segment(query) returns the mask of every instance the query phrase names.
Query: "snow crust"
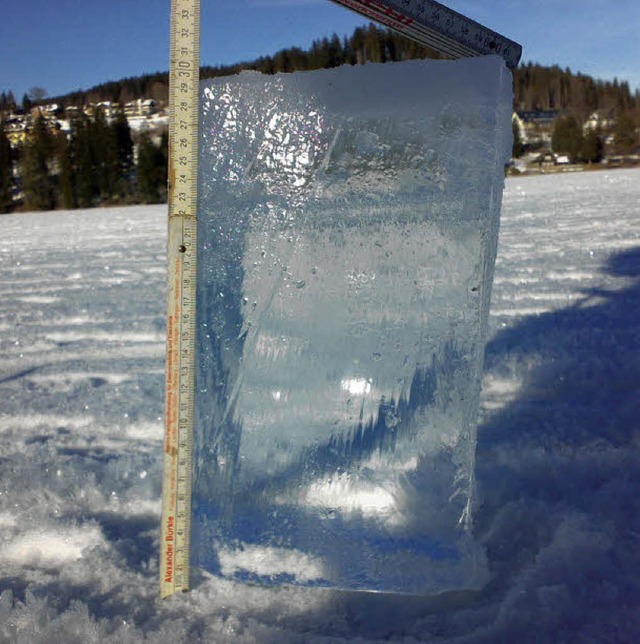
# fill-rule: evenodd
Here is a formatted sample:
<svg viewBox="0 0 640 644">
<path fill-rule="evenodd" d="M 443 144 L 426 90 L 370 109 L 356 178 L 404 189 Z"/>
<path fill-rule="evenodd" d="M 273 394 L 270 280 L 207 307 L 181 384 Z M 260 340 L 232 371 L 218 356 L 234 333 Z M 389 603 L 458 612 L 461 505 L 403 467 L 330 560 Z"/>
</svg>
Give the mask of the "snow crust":
<svg viewBox="0 0 640 644">
<path fill-rule="evenodd" d="M 407 641 L 452 642 L 635 641 L 640 630 L 640 365 L 640 211 L 640 171 L 621 170 L 507 180 L 484 381 L 482 418 L 475 469 L 480 501 L 473 532 L 487 550 L 492 581 L 481 591 L 425 599 L 345 593 L 311 589 L 263 589 L 196 574 L 193 592 L 162 603 L 157 598 L 163 391 L 166 208 L 146 207 L 2 216 L 0 256 L 0 642 L 272 642 Z"/>
</svg>

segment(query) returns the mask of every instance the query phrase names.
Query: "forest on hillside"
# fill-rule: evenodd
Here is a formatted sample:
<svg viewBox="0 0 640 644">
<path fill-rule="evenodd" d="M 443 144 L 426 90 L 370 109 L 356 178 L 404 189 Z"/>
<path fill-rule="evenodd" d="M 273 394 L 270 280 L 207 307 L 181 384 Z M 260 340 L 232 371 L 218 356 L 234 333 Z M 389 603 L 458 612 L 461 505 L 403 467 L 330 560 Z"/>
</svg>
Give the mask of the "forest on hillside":
<svg viewBox="0 0 640 644">
<path fill-rule="evenodd" d="M 202 79 L 231 75 L 247 69 L 259 71 L 267 74 L 334 67 L 345 64 L 361 64 L 367 62 L 387 62 L 426 58 L 444 58 L 440 53 L 387 29 L 372 25 L 357 28 L 351 36 L 342 38 L 337 35 L 316 40 L 308 49 L 288 48 L 252 61 L 223 66 L 202 66 L 201 74 Z M 601 80 L 557 66 L 547 67 L 530 62 L 520 65 L 514 72 L 514 108 L 519 111 L 544 110 L 570 111 L 582 117 L 598 109 L 635 110 L 640 108 L 640 92 L 632 92 L 627 81 L 615 79 Z M 151 98 L 162 102 L 168 98 L 168 72 L 162 72 L 101 84 L 87 90 L 48 99 L 66 105 L 80 105 L 93 102 L 112 101 L 122 104 L 138 98 Z"/>
<path fill-rule="evenodd" d="M 47 127 L 45 121 L 35 119 L 30 128 L 28 140 L 16 149 L 11 147 L 0 126 L 0 212 L 7 212 L 18 206 L 31 209 L 70 208 L 122 203 L 152 203 L 166 199 L 167 136 L 154 141 L 147 133 L 134 138 L 122 114 L 112 123 L 106 122 L 99 108 L 91 117 L 77 110 L 68 137 Z M 596 110 L 606 112 L 608 120 L 625 126 L 617 141 L 624 143 L 620 151 L 635 150 L 638 144 L 637 130 L 640 125 L 640 91 L 633 93 L 625 80 L 599 80 L 555 66 L 549 67 L 527 62 L 514 70 L 514 109 L 519 112 L 553 109 L 558 115 L 553 148 L 569 155 L 572 161 L 598 162 L 602 157 L 607 132 L 596 131 L 584 137 L 581 123 Z M 316 40 L 308 49 L 288 48 L 252 61 L 223 66 L 203 66 L 200 73 L 203 79 L 236 74 L 242 70 L 254 70 L 269 74 L 377 62 L 381 63 L 426 58 L 443 58 L 441 54 L 391 31 L 372 25 L 358 28 L 348 37 L 333 36 Z M 163 104 L 168 98 L 168 72 L 160 72 L 101 84 L 89 89 L 56 97 L 24 96 L 22 110 L 32 109 L 34 105 L 56 103 L 63 109 L 108 101 L 122 106 L 135 99 L 150 98 Z M 10 91 L 0 93 L 0 122 L 19 106 Z M 514 157 L 523 150 L 516 139 Z"/>
</svg>

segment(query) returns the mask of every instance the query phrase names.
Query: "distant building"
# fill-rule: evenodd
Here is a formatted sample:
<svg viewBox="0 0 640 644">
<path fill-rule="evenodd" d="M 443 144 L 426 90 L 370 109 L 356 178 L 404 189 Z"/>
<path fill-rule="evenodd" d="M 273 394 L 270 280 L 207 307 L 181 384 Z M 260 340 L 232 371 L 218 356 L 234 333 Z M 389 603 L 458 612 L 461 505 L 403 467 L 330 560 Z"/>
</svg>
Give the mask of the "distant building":
<svg viewBox="0 0 640 644">
<path fill-rule="evenodd" d="M 115 118 L 120 106 L 117 102 L 103 101 L 96 103 L 88 103 L 82 106 L 70 105 L 64 108 L 56 103 L 34 106 L 26 113 L 21 109 L 16 108 L 6 115 L 2 126 L 12 147 L 19 147 L 28 141 L 35 120 L 40 117 L 44 118 L 47 129 L 55 136 L 71 136 L 71 122 L 82 114 L 94 119 L 98 109 L 102 111 L 109 122 Z M 162 130 L 166 130 L 168 118 L 165 114 L 163 104 L 151 99 L 139 99 L 126 104 L 125 111 L 129 125 L 134 132 L 149 131 L 153 140 L 160 144 Z"/>
<path fill-rule="evenodd" d="M 556 161 L 557 157 L 553 152 L 549 150 L 545 150 L 534 158 L 533 163 L 537 165 L 541 168 L 552 166 L 556 165 Z"/>
<path fill-rule="evenodd" d="M 137 117 L 150 116 L 154 114 L 158 111 L 157 109 L 156 102 L 152 99 L 136 99 L 138 100 L 131 101 L 125 104 L 124 110 L 127 117 Z"/>
<path fill-rule="evenodd" d="M 156 102 L 152 99 L 147 99 L 142 101 L 141 112 L 143 116 L 150 116 L 154 114 L 158 111 L 157 109 Z"/>
<path fill-rule="evenodd" d="M 4 126 L 4 130 L 10 144 L 14 148 L 24 143 L 27 139 L 28 132 L 27 127 L 27 120 L 25 116 L 11 113 L 5 121 Z"/>
<path fill-rule="evenodd" d="M 59 104 L 55 103 L 45 105 L 41 106 L 41 111 L 44 115 L 52 118 L 55 117 L 63 115 L 63 108 Z"/>
<path fill-rule="evenodd" d="M 518 130 L 522 143 L 524 144 L 528 143 L 526 131 L 524 123 L 522 119 L 515 111 L 512 116 L 512 122 Z"/>
<path fill-rule="evenodd" d="M 522 111 L 517 113 L 518 120 L 522 125 L 524 134 L 522 138 L 529 146 L 550 146 L 554 123 L 559 114 L 557 110 L 533 110 L 531 111 Z"/>
<path fill-rule="evenodd" d="M 549 149 L 543 149 L 539 154 L 531 156 L 528 161 L 528 166 L 532 169 L 536 167 L 541 170 L 561 165 L 570 165 L 570 160 L 568 156 L 563 154 L 557 154 Z"/>
<path fill-rule="evenodd" d="M 585 133 L 596 130 L 606 131 L 612 128 L 615 122 L 613 115 L 613 109 L 601 109 L 593 112 L 583 124 L 583 132 Z"/>
<path fill-rule="evenodd" d="M 107 120 L 110 121 L 115 117 L 116 112 L 118 108 L 118 104 L 110 101 L 103 101 L 96 104 L 96 109 L 100 109 L 103 113 Z"/>
</svg>

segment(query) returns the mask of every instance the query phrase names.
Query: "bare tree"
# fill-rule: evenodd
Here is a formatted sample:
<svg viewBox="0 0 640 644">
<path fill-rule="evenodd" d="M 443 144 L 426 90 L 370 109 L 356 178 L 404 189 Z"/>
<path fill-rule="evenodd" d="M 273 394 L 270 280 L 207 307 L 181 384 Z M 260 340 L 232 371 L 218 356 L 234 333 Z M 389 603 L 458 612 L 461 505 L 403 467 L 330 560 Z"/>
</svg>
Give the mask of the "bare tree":
<svg viewBox="0 0 640 644">
<path fill-rule="evenodd" d="M 38 103 L 42 101 L 47 95 L 47 89 L 40 87 L 36 86 L 31 88 L 28 92 L 29 97 L 33 103 Z"/>
</svg>

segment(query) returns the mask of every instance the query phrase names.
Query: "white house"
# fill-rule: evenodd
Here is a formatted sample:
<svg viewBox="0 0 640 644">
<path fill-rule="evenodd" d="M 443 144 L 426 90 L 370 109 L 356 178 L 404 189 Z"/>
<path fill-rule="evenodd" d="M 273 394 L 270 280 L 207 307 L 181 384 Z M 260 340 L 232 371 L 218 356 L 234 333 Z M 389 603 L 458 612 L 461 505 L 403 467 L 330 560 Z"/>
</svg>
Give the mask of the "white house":
<svg viewBox="0 0 640 644">
<path fill-rule="evenodd" d="M 605 131 L 611 128 L 614 124 L 612 110 L 607 110 L 601 109 L 593 112 L 583 124 L 583 133 L 586 133 L 590 131 L 598 130 Z"/>
</svg>

